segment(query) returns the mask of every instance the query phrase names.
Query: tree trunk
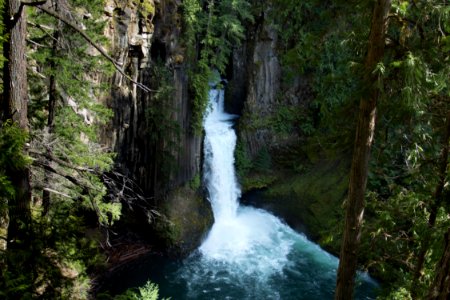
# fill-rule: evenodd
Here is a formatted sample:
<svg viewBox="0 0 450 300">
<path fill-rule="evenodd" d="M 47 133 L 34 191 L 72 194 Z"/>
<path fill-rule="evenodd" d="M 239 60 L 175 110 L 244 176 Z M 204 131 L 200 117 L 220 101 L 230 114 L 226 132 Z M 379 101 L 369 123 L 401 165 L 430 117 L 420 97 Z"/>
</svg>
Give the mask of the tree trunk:
<svg viewBox="0 0 450 300">
<path fill-rule="evenodd" d="M 60 25 L 61 21 L 58 20 L 58 24 L 53 34 L 52 47 L 52 58 L 49 64 L 50 68 L 52 71 L 49 80 L 49 97 L 48 108 L 47 131 L 47 135 L 50 139 L 54 131 L 54 120 L 56 112 L 57 91 L 56 88 L 56 64 L 54 59 L 57 55 L 59 44 L 59 32 L 61 24 Z M 48 214 L 51 202 L 51 195 L 48 190 L 44 189 L 42 202 L 43 208 L 42 215 L 45 216 Z M 46 169 L 44 172 L 44 186 L 49 187 L 51 180 L 51 174 Z M 59 0 L 52 1 L 55 12 L 59 13 Z M 52 146 L 46 145 L 47 149 L 47 153 L 49 157 L 52 157 Z M 51 161 L 48 162 L 51 164 Z"/>
<path fill-rule="evenodd" d="M 20 1 L 16 0 L 12 0 L 5 2 L 5 18 L 6 32 L 9 33 L 9 40 L 4 43 L 4 54 L 7 61 L 4 65 L 3 83 L 4 81 L 3 110 L 5 119 L 11 119 L 23 130 L 28 131 L 28 120 L 27 116 L 28 100 L 26 60 L 25 52 L 26 50 L 26 17 L 23 9 L 19 14 Z M 16 190 L 16 194 L 14 199 L 10 199 L 9 208 L 8 247 L 12 247 L 17 242 L 23 242 L 22 236 L 30 220 L 30 204 L 31 200 L 30 175 L 29 168 L 18 170 L 8 170 L 8 174 Z"/>
<path fill-rule="evenodd" d="M 439 162 L 438 178 L 438 182 L 434 194 L 434 200 L 431 204 L 430 211 L 430 215 L 428 221 L 428 228 L 430 231 L 434 228 L 436 221 L 437 214 L 438 210 L 441 205 L 443 198 L 443 193 L 447 171 L 448 159 L 449 152 L 450 130 L 450 112 L 448 112 L 446 119 L 445 129 L 442 141 L 442 149 Z M 422 275 L 421 274 L 425 260 L 425 257 L 429 247 L 431 236 L 430 234 L 426 234 L 422 243 L 420 251 L 417 258 L 417 262 L 411 287 L 412 295 L 414 299 L 417 297 L 417 292 L 418 283 Z"/>
<path fill-rule="evenodd" d="M 5 33 L 9 34 L 9 38 L 4 44 L 4 55 L 8 62 L 4 64 L 3 85 L 4 85 L 3 106 L 4 119 L 11 119 L 15 122 L 22 128 L 26 130 L 28 129 L 27 109 L 28 107 L 27 82 L 26 63 L 26 20 L 24 10 L 19 14 L 20 0 L 11 0 L 5 2 L 5 13 L 4 17 L 5 27 Z"/>
<path fill-rule="evenodd" d="M 429 300 L 445 300 L 450 298 L 450 230 L 449 228 L 445 235 L 445 246 L 444 251 L 440 260 L 436 267 L 436 276 L 431 288 L 429 294 L 427 298 Z"/>
<path fill-rule="evenodd" d="M 4 44 L 4 55 L 7 60 L 4 65 L 3 74 L 3 83 L 4 87 L 2 108 L 4 120 L 10 119 L 22 129 L 28 132 L 28 120 L 27 116 L 28 102 L 26 48 L 26 19 L 25 10 L 21 9 L 20 0 L 10 0 L 5 2 L 5 10 L 4 14 L 5 32 L 9 38 Z M 31 213 L 30 206 L 31 200 L 30 171 L 28 167 L 18 169 L 7 169 L 6 173 L 11 181 L 15 189 L 15 197 L 9 200 L 8 204 L 9 222 L 7 236 L 7 244 L 8 270 L 15 279 L 21 278 L 25 280 L 29 288 L 31 288 L 32 278 L 31 230 L 30 226 L 31 222 Z M 21 291 L 23 297 L 24 291 Z"/>
<path fill-rule="evenodd" d="M 364 211 L 364 197 L 366 186 L 368 170 L 368 165 L 375 127 L 376 113 L 376 105 L 379 94 L 378 88 L 370 86 L 379 79 L 373 73 L 374 68 L 381 60 L 384 54 L 386 19 L 391 4 L 391 0 L 378 0 L 375 5 L 373 12 L 371 26 L 371 30 L 369 38 L 368 51 L 365 63 L 366 73 L 365 72 L 364 84 L 370 87 L 366 97 L 360 100 L 359 113 L 353 152 L 352 164 L 350 173 L 349 192 L 347 203 L 344 233 L 340 256 L 335 297 L 336 300 L 347 300 L 352 299 L 354 287 L 354 278 L 356 273 L 357 263 L 357 250 L 359 243 Z"/>
</svg>

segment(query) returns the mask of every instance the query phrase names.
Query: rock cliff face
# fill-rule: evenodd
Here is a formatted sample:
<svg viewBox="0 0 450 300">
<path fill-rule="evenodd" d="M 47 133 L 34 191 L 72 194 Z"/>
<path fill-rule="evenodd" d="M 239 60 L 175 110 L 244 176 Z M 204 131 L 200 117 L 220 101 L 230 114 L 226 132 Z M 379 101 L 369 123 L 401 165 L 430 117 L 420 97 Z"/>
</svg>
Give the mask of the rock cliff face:
<svg viewBox="0 0 450 300">
<path fill-rule="evenodd" d="M 277 126 L 276 121 L 288 123 L 280 113 L 283 109 L 296 110 L 302 107 L 307 107 L 314 96 L 307 76 L 285 76 L 287 72 L 283 67 L 281 61 L 281 50 L 285 47 L 279 39 L 279 34 L 270 16 L 270 5 L 263 8 L 255 8 L 262 10 L 255 16 L 255 23 L 247 25 L 246 39 L 241 47 L 234 49 L 230 65 L 228 69 L 229 83 L 227 87 L 226 103 L 228 111 L 241 115 L 238 128 L 240 141 L 251 159 L 255 159 L 261 152 L 267 150 L 271 152 L 281 147 L 288 147 L 298 142 L 301 134 L 298 125 L 287 132 L 281 132 Z"/>
<path fill-rule="evenodd" d="M 248 33 L 248 39 L 246 47 L 248 52 L 247 57 L 247 89 L 243 112 L 243 117 L 240 122 L 240 137 L 245 144 L 250 155 L 254 158 L 264 146 L 272 144 L 275 135 L 266 126 L 253 126 L 256 119 L 262 120 L 271 115 L 276 102 L 276 98 L 280 88 L 281 76 L 281 69 L 276 48 L 278 37 L 275 30 L 264 17 L 259 17 L 252 31 Z M 235 60 L 235 65 L 239 65 L 239 62 Z"/>
<path fill-rule="evenodd" d="M 105 34 L 111 41 L 111 54 L 132 79 L 152 89 L 152 92 L 146 92 L 117 72 L 113 75 L 111 92 L 105 101 L 114 112 L 114 118 L 103 134 L 104 142 L 117 153 L 116 165 L 117 169 L 135 181 L 143 190 L 151 205 L 164 212 L 170 212 L 169 222 L 180 219 L 164 203 L 176 206 L 184 202 L 182 207 L 190 207 L 187 211 L 178 210 L 189 218 L 189 214 L 197 215 L 200 210 L 205 218 L 204 227 L 195 229 L 204 232 L 212 221 L 211 215 L 204 212 L 210 210 L 207 200 L 200 201 L 194 192 L 187 193 L 183 196 L 177 195 L 172 200 L 169 191 L 187 183 L 200 174 L 201 146 L 201 137 L 192 135 L 190 128 L 191 110 L 187 88 L 188 80 L 181 44 L 181 17 L 179 11 L 179 0 L 154 0 L 128 1 L 108 0 L 105 7 L 108 25 Z M 199 242 L 200 233 L 191 237 L 191 241 L 182 241 L 190 246 Z"/>
<path fill-rule="evenodd" d="M 340 219 L 340 205 L 347 192 L 347 177 L 349 165 L 348 158 L 344 155 L 332 155 L 316 152 L 317 148 L 310 145 L 300 129 L 301 123 L 296 119 L 289 130 L 277 128 L 278 125 L 285 125 L 290 122 L 285 117 L 297 118 L 296 111 L 307 111 L 308 105 L 314 97 L 310 82 L 307 76 L 297 76 L 284 81 L 286 71 L 281 64 L 280 51 L 282 47 L 276 30 L 268 17 L 270 7 L 265 7 L 259 16 L 255 16 L 255 23 L 247 28 L 247 38 L 243 46 L 234 51 L 229 73 L 230 79 L 227 98 L 228 109 L 232 112 L 241 115 L 238 125 L 239 141 L 251 165 L 242 179 L 243 188 L 266 188 L 261 191 L 251 192 L 242 199 L 244 203 L 267 209 L 283 219 L 293 228 L 307 233 L 310 237 L 324 245 L 331 232 L 336 226 L 335 221 Z M 262 166 L 264 157 L 270 155 L 275 164 Z M 328 250 L 337 251 L 332 245 L 326 244 Z M 292 115 L 286 116 L 281 113 L 286 110 Z M 308 167 L 296 168 L 297 164 Z"/>
<path fill-rule="evenodd" d="M 176 186 L 192 179 L 199 171 L 201 138 L 190 133 L 190 105 L 187 90 L 187 77 L 183 59 L 183 50 L 180 45 L 180 16 L 178 12 L 178 4 L 174 1 L 161 1 L 157 3 L 149 0 L 136 4 L 132 1 L 115 1 L 109 0 L 105 10 L 109 17 L 107 34 L 113 42 L 111 46 L 114 57 L 133 79 L 155 90 L 148 93 L 137 87 L 117 72 L 113 77 L 111 94 L 107 102 L 115 113 L 114 120 L 106 132 L 107 142 L 118 154 L 117 161 L 121 169 L 138 182 L 148 195 L 157 196 L 170 187 Z M 176 134 L 154 139 L 148 127 L 147 111 L 157 106 L 155 99 L 158 94 L 157 90 L 160 80 L 151 69 L 158 63 L 168 69 L 171 77 L 173 92 L 167 105 L 173 108 L 167 115 L 180 130 Z M 175 168 L 163 171 L 162 161 L 158 161 L 158 151 L 170 151 L 174 159 Z M 171 143 L 176 137 L 180 146 L 176 149 L 168 149 L 167 144 Z"/>
</svg>

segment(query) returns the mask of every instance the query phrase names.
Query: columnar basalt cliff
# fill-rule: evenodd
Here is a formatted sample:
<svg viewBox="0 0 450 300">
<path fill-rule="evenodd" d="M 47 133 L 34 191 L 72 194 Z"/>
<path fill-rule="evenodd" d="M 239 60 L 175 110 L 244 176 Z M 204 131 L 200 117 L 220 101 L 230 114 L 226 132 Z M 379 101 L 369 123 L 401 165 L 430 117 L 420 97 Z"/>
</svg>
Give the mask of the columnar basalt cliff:
<svg viewBox="0 0 450 300">
<path fill-rule="evenodd" d="M 244 106 L 243 114 L 244 118 L 241 121 L 240 132 L 242 140 L 245 141 L 247 149 L 252 157 L 255 157 L 263 147 L 272 143 L 275 136 L 267 127 L 254 126 L 254 119 L 266 119 L 273 111 L 277 95 L 279 91 L 281 78 L 281 69 L 276 48 L 278 39 L 277 32 L 271 26 L 264 17 L 260 17 L 254 27 L 253 32 L 249 35 L 248 44 L 249 51 L 248 56 L 248 66 L 247 93 Z"/>
<path fill-rule="evenodd" d="M 190 119 L 192 114 L 188 92 L 188 83 L 187 68 L 184 62 L 184 50 L 181 45 L 181 16 L 179 10 L 179 1 L 168 0 L 120 1 L 108 0 L 105 9 L 108 24 L 105 35 L 111 40 L 111 52 L 114 58 L 132 79 L 150 88 L 150 92 L 144 91 L 117 71 L 111 80 L 113 89 L 105 101 L 114 113 L 114 118 L 104 132 L 104 142 L 117 153 L 116 169 L 135 181 L 141 187 L 151 206 L 161 211 L 169 217 L 167 226 L 175 226 L 179 232 L 184 230 L 178 221 L 183 219 L 202 218 L 206 220 L 190 224 L 186 223 L 186 231 L 196 231 L 200 233 L 191 237 L 192 241 L 184 241 L 190 248 L 200 241 L 202 233 L 206 231 L 212 220 L 209 205 L 206 200 L 200 201 L 198 193 L 190 192 L 181 197 L 172 192 L 200 175 L 201 137 L 191 133 Z M 189 208 L 185 211 L 178 208 L 176 212 L 171 209 L 176 206 Z M 192 203 L 179 205 L 178 201 Z M 182 231 L 177 234 L 186 239 Z"/>
<path fill-rule="evenodd" d="M 248 154 L 253 159 L 263 150 L 271 150 L 298 140 L 298 131 L 294 130 L 286 135 L 280 135 L 276 130 L 271 122 L 281 107 L 285 106 L 302 106 L 310 100 L 308 92 L 309 87 L 306 78 L 295 78 L 287 85 L 283 85 L 282 78 L 283 74 L 280 56 L 278 32 L 268 15 L 268 8 L 256 17 L 253 25 L 248 27 L 247 38 L 243 46 L 233 52 L 230 86 L 228 90 L 227 101 L 228 107 L 231 112 L 243 115 L 239 122 L 239 136 Z"/>
<path fill-rule="evenodd" d="M 121 169 L 138 182 L 145 192 L 153 196 L 159 196 L 166 188 L 179 185 L 192 179 L 199 171 L 201 137 L 191 134 L 189 126 L 191 113 L 187 91 L 187 82 L 186 67 L 183 63 L 183 51 L 180 44 L 180 16 L 178 12 L 178 4 L 174 1 L 163 1 L 155 3 L 151 0 L 147 0 L 139 4 L 133 2 L 109 1 L 105 10 L 109 17 L 109 26 L 107 35 L 111 36 L 112 43 L 111 48 L 115 58 L 131 78 L 153 89 L 151 92 L 144 91 L 117 72 L 112 79 L 112 90 L 108 102 L 116 114 L 110 128 L 107 132 L 109 145 L 118 153 L 118 162 Z M 155 142 L 147 128 L 146 111 L 154 106 L 161 78 L 156 77 L 152 69 L 157 64 L 167 69 L 171 76 L 170 83 L 173 90 L 170 101 L 166 106 L 171 108 L 169 115 L 173 122 L 177 124 L 180 130 Z M 176 138 L 175 134 L 179 136 L 179 148 L 170 150 L 177 167 L 170 170 L 169 174 L 163 174 L 162 162 L 157 160 L 157 151 L 169 151 L 166 146 Z"/>
<path fill-rule="evenodd" d="M 283 125 L 290 123 L 282 113 L 284 109 L 294 112 L 306 110 L 314 97 L 310 78 L 306 75 L 293 77 L 286 81 L 285 71 L 282 64 L 279 35 L 270 17 L 270 8 L 266 7 L 255 19 L 254 25 L 248 26 L 247 38 L 242 47 L 234 51 L 229 70 L 230 81 L 228 85 L 227 106 L 230 112 L 241 115 L 238 124 L 239 144 L 250 165 L 241 179 L 244 190 L 264 188 L 264 190 L 257 193 L 257 197 L 250 196 L 243 199 L 245 203 L 272 211 L 298 230 L 306 232 L 309 236 L 317 241 L 323 238 L 322 234 L 335 226 L 323 216 L 337 216 L 347 191 L 348 159 L 343 155 L 339 155 L 320 153 L 306 138 L 300 127 L 303 124 L 295 122 L 289 130 L 277 127 L 279 122 Z M 300 162 L 308 167 L 301 172 L 296 171 L 294 164 Z M 268 159 L 263 156 L 267 155 L 273 164 L 260 167 L 261 160 Z"/>
</svg>

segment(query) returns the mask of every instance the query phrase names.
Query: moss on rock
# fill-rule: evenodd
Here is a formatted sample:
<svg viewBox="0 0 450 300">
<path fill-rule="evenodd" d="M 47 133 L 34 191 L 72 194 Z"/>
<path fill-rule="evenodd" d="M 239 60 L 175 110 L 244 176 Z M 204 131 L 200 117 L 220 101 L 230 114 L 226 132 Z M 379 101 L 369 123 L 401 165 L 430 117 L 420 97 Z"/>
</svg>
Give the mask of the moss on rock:
<svg viewBox="0 0 450 300">
<path fill-rule="evenodd" d="M 348 185 L 348 177 L 350 161 L 345 157 L 330 159 L 322 159 L 317 161 L 302 174 L 291 174 L 284 176 L 280 176 L 278 180 L 260 194 L 251 204 L 262 207 L 273 212 L 282 218 L 292 227 L 297 230 L 305 232 L 309 237 L 317 242 L 331 252 L 336 253 L 339 251 L 339 243 L 336 237 L 339 233 L 339 226 L 343 218 L 342 204 L 347 193 Z"/>
<path fill-rule="evenodd" d="M 211 207 L 208 201 L 197 192 L 192 189 L 187 185 L 176 189 L 169 194 L 163 207 L 163 211 L 167 218 L 167 221 L 160 232 L 170 248 L 178 254 L 184 254 L 190 252 L 199 246 L 206 233 L 213 223 L 213 217 Z"/>
</svg>

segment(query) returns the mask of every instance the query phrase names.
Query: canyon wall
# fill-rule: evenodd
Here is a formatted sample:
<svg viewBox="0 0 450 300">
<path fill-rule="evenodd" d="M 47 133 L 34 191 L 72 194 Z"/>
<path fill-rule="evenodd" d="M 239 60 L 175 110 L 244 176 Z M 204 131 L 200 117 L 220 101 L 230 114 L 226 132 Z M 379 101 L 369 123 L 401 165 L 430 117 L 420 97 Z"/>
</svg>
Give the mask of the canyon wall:
<svg viewBox="0 0 450 300">
<path fill-rule="evenodd" d="M 106 97 L 105 102 L 114 112 L 113 120 L 103 131 L 103 142 L 117 153 L 116 162 L 116 169 L 137 183 L 148 200 L 148 206 L 161 212 L 164 216 L 156 218 L 156 222 L 163 222 L 158 228 L 165 228 L 167 232 L 158 232 L 164 236 L 176 226 L 177 235 L 168 237 L 170 243 L 193 248 L 212 222 L 209 203 L 202 197 L 198 187 L 189 189 L 189 181 L 199 181 L 200 172 L 202 136 L 192 134 L 190 120 L 192 115 L 188 88 L 187 66 L 184 60 L 184 50 L 182 46 L 180 1 L 164 0 L 157 1 L 147 0 L 138 2 L 108 0 L 105 9 L 107 25 L 105 35 L 109 38 L 112 56 L 132 80 L 152 89 L 146 92 L 117 71 L 110 80 L 112 86 L 110 94 Z M 183 218 L 192 219 L 204 218 L 195 225 L 185 222 Z M 138 223 L 145 227 L 146 217 L 138 214 Z M 181 195 L 175 191 L 183 187 L 190 191 Z M 188 238 L 184 232 L 198 232 Z M 132 211 L 127 218 L 136 218 Z"/>
</svg>

